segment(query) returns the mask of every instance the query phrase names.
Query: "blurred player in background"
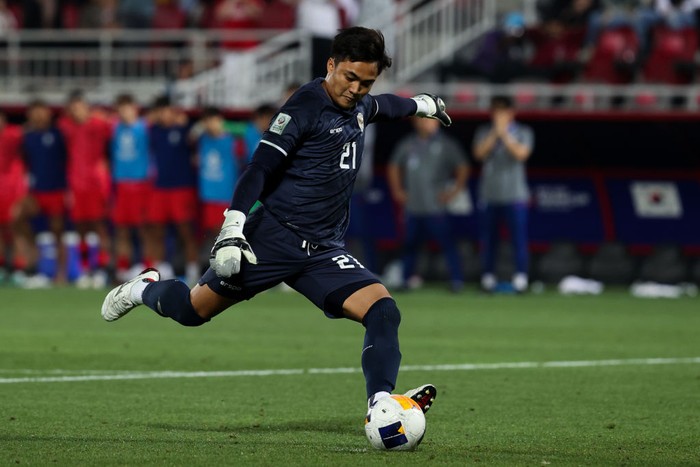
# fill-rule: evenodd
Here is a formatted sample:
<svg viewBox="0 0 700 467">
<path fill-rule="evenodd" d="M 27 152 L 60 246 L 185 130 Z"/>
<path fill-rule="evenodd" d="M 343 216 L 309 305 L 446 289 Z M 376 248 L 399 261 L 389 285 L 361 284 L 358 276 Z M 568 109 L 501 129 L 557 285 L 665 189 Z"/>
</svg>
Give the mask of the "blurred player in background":
<svg viewBox="0 0 700 467">
<path fill-rule="evenodd" d="M 348 226 L 349 201 L 362 160 L 365 125 L 379 121 L 397 119 L 413 115 L 440 119 L 445 126 L 451 123 L 441 99 L 424 93 L 409 99 L 387 94 L 372 97 L 368 94 L 383 69 L 391 65 L 391 59 L 386 55 L 383 36 L 378 31 L 357 27 L 341 31 L 334 40 L 325 78 L 318 78 L 303 86 L 290 98 L 271 122 L 253 158 L 238 182 L 220 233 L 212 250 L 209 269 L 193 289 L 178 280 L 162 281 L 157 270 L 150 269 L 110 292 L 105 299 L 101 312 L 106 321 L 115 321 L 143 302 L 163 317 L 169 317 L 186 326 L 200 326 L 228 308 L 284 281 L 307 298 L 332 318 L 346 318 L 363 324 L 366 330 L 361 359 L 364 373 L 369 407 L 394 390 L 400 362 L 398 331 L 401 315 L 393 298 L 377 278 L 345 250 L 343 239 Z M 407 392 L 426 412 L 435 398 L 435 386 L 427 384 Z M 262 206 L 249 213 L 256 200 L 262 200 Z"/>
<path fill-rule="evenodd" d="M 118 116 L 118 122 L 114 129 L 111 143 L 112 175 L 115 185 L 114 211 L 112 215 L 115 231 L 116 274 L 118 280 L 123 281 L 142 270 L 144 265 L 137 265 L 138 271 L 130 271 L 135 259 L 132 236 L 132 231 L 136 230 L 140 241 L 142 261 L 147 267 L 151 266 L 151 245 L 146 235 L 147 205 L 144 201 L 151 197 L 150 161 L 148 127 L 144 119 L 140 118 L 138 105 L 131 94 L 123 94 L 117 97 L 115 104 Z"/>
<path fill-rule="evenodd" d="M 83 273 L 76 283 L 78 287 L 104 287 L 107 283 L 107 269 L 110 265 L 111 238 L 107 228 L 108 206 L 111 189 L 107 151 L 112 132 L 112 125 L 106 118 L 97 112 L 93 112 L 82 92 L 76 91 L 69 95 L 64 115 L 58 120 L 58 126 L 65 139 L 67 151 L 67 159 L 69 214 L 81 239 L 81 250 L 83 254 Z"/>
<path fill-rule="evenodd" d="M 223 115 L 219 109 L 211 107 L 204 110 L 202 114 L 203 131 L 197 142 L 197 156 L 199 180 L 198 187 L 199 199 L 201 203 L 201 225 L 205 233 L 207 240 L 214 239 L 220 227 L 222 214 L 227 209 L 233 194 L 233 190 L 240 172 L 239 162 L 235 154 L 233 136 L 225 131 Z"/>
<path fill-rule="evenodd" d="M 56 251 L 57 258 L 54 278 L 57 283 L 64 283 L 66 279 L 66 252 L 62 241 L 65 229 L 67 182 L 67 153 L 63 133 L 54 125 L 51 108 L 44 102 L 38 99 L 30 103 L 27 109 L 27 119 L 22 144 L 22 148 L 30 182 L 29 193 L 24 202 L 22 212 L 23 222 L 27 225 L 30 219 L 42 215 L 46 220 L 48 231 L 45 236 Z"/>
<path fill-rule="evenodd" d="M 152 242 L 151 254 L 154 263 L 165 277 L 171 278 L 175 276 L 172 265 L 166 261 L 166 230 L 169 225 L 174 225 L 184 250 L 185 260 L 185 273 L 187 280 L 196 283 L 200 271 L 197 259 L 197 244 L 194 231 L 194 224 L 197 209 L 196 172 L 188 136 L 191 128 L 186 114 L 173 107 L 166 96 L 156 99 L 152 113 L 153 121 L 149 135 L 151 151 L 155 165 L 156 176 L 153 190 L 148 202 L 149 237 Z"/>
<path fill-rule="evenodd" d="M 473 154 L 476 160 L 483 163 L 479 190 L 480 232 L 482 253 L 482 270 L 481 287 L 487 291 L 493 291 L 497 284 L 495 273 L 496 255 L 499 242 L 499 225 L 504 221 L 508 226 L 515 253 L 515 273 L 512 279 L 512 286 L 518 292 L 524 292 L 528 286 L 528 264 L 527 213 L 529 197 L 529 191 L 526 178 L 525 164 L 531 154 L 534 142 L 534 135 L 531 128 L 516 121 L 512 98 L 505 96 L 493 96 L 491 103 L 491 123 L 479 127 L 475 133 L 473 145 Z"/>
<path fill-rule="evenodd" d="M 404 288 L 415 288 L 421 282 L 415 274 L 416 261 L 422 245 L 431 237 L 437 241 L 444 255 L 449 272 L 450 290 L 454 292 L 460 292 L 464 285 L 464 279 L 459 254 L 447 214 L 447 206 L 465 187 L 469 171 L 466 155 L 457 141 L 440 130 L 439 122 L 429 119 L 412 118 L 415 132 L 400 141 L 392 156 L 387 169 L 387 177 L 392 196 L 397 203 L 404 208 L 405 222 L 405 231 L 403 261 Z"/>
<path fill-rule="evenodd" d="M 24 166 L 22 162 L 21 149 L 22 130 L 20 126 L 8 123 L 5 113 L 0 112 L 0 279 L 8 273 L 9 269 L 13 270 L 13 279 L 18 285 L 22 285 L 26 277 L 26 271 L 28 264 L 29 245 L 24 236 L 17 232 L 21 201 L 26 195 L 27 187 Z M 12 263 L 8 265 L 8 252 Z"/>
<path fill-rule="evenodd" d="M 246 126 L 243 135 L 243 142 L 245 149 L 245 159 L 246 163 L 251 161 L 254 153 L 258 146 L 264 132 L 269 126 L 270 121 L 278 109 L 271 104 L 263 104 L 254 109 L 250 122 Z"/>
</svg>

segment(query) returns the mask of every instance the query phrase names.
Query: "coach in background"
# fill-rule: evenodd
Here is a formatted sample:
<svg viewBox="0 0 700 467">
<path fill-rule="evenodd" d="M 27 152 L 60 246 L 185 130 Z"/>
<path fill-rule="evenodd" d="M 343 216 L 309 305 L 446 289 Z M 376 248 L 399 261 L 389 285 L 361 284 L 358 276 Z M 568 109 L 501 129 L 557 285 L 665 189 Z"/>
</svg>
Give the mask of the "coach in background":
<svg viewBox="0 0 700 467">
<path fill-rule="evenodd" d="M 534 142 L 534 135 L 531 128 L 515 121 L 515 112 L 512 101 L 508 96 L 494 96 L 491 101 L 491 123 L 478 128 L 475 134 L 473 145 L 473 154 L 476 160 L 483 163 L 479 190 L 480 232 L 482 247 L 482 273 L 481 284 L 484 290 L 493 291 L 496 286 L 495 265 L 499 236 L 499 223 L 505 221 L 509 229 L 515 252 L 515 273 L 512 279 L 512 285 L 517 292 L 524 292 L 528 286 L 528 275 L 527 206 L 529 194 L 526 178 L 525 163 L 531 154 Z"/>
<path fill-rule="evenodd" d="M 392 196 L 396 202 L 404 208 L 405 222 L 405 231 L 403 265 L 404 288 L 416 288 L 420 283 L 419 276 L 414 276 L 416 261 L 421 245 L 431 238 L 438 242 L 447 262 L 450 278 L 450 289 L 454 292 L 459 292 L 463 288 L 464 280 L 457 246 L 450 229 L 446 206 L 465 188 L 469 170 L 466 154 L 457 141 L 441 130 L 439 121 L 430 119 L 412 118 L 415 132 L 400 142 L 392 155 L 387 174 Z"/>
</svg>

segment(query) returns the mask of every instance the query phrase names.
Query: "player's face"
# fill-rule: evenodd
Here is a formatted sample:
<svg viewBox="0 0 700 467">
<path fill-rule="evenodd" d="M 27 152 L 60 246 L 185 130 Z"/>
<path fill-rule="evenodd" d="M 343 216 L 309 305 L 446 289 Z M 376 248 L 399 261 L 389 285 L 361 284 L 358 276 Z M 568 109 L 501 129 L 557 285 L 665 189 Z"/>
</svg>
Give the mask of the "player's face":
<svg viewBox="0 0 700 467">
<path fill-rule="evenodd" d="M 81 100 L 77 100 L 71 102 L 68 107 L 68 110 L 72 118 L 80 123 L 88 119 L 90 110 L 88 105 L 85 101 Z"/>
<path fill-rule="evenodd" d="M 440 124 L 439 120 L 427 118 L 413 117 L 412 122 L 416 131 L 421 137 L 426 138 L 432 135 L 439 130 Z"/>
<path fill-rule="evenodd" d="M 138 118 L 138 110 L 136 106 L 132 104 L 123 104 L 118 106 L 117 111 L 121 120 L 127 123 L 135 122 Z"/>
<path fill-rule="evenodd" d="M 207 118 L 203 121 L 205 129 L 209 134 L 213 135 L 217 135 L 222 134 L 224 129 L 223 126 L 224 122 L 222 118 L 218 116 L 212 116 Z"/>
<path fill-rule="evenodd" d="M 158 115 L 160 124 L 166 126 L 170 126 L 175 125 L 177 116 L 174 108 L 169 106 L 165 106 L 160 109 Z"/>
<path fill-rule="evenodd" d="M 45 106 L 36 106 L 29 109 L 27 117 L 31 125 L 35 127 L 41 128 L 46 127 L 49 125 L 51 118 L 51 112 L 49 108 Z"/>
<path fill-rule="evenodd" d="M 375 62 L 355 62 L 347 61 L 335 62 L 331 57 L 327 63 L 327 75 L 323 84 L 326 91 L 335 104 L 344 109 L 352 109 L 371 89 L 379 74 L 378 69 L 378 64 Z"/>
</svg>

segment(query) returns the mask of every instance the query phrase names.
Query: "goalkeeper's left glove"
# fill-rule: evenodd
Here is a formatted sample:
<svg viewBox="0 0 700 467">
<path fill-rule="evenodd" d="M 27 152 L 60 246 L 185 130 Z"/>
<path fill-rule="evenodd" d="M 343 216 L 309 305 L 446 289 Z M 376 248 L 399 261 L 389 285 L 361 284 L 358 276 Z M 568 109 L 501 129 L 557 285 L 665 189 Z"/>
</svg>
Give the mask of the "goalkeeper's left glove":
<svg viewBox="0 0 700 467">
<path fill-rule="evenodd" d="M 448 114 L 446 113 L 444 101 L 439 97 L 435 95 L 426 93 L 422 93 L 412 98 L 417 104 L 418 108 L 415 116 L 430 118 L 439 120 L 443 126 L 447 127 L 451 125 L 452 121 Z"/>
<path fill-rule="evenodd" d="M 225 220 L 222 226 L 221 231 L 211 251 L 210 258 L 210 266 L 215 272 L 217 276 L 227 278 L 239 273 L 241 265 L 242 255 L 250 264 L 257 264 L 257 258 L 242 232 L 246 217 L 242 212 L 233 210 L 226 210 L 224 214 Z"/>
</svg>

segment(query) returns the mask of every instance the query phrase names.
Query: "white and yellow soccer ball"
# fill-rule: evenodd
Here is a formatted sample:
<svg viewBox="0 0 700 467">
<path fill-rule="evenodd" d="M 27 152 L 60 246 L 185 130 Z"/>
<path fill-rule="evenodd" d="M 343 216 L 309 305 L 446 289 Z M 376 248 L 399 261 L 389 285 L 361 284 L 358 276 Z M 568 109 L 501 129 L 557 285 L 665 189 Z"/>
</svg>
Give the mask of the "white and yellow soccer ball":
<svg viewBox="0 0 700 467">
<path fill-rule="evenodd" d="M 391 395 L 378 400 L 368 414 L 365 425 L 366 436 L 373 447 L 382 450 L 413 450 L 419 445 L 423 438 L 426 428 L 425 416 L 419 405 L 409 397 L 402 395 Z"/>
</svg>

